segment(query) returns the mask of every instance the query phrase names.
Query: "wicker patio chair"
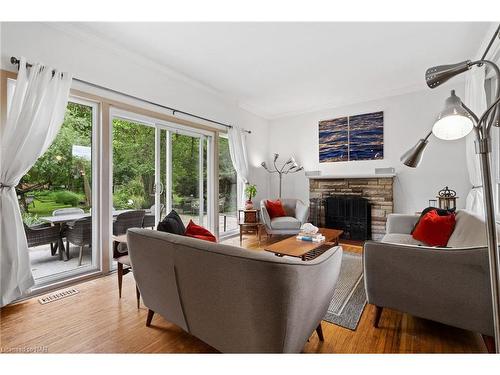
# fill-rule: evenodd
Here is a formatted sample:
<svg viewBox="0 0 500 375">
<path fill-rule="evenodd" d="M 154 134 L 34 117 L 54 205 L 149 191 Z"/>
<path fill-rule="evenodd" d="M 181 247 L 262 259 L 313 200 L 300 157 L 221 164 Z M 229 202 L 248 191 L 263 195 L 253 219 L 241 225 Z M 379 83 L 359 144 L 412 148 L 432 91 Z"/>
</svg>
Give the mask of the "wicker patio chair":
<svg viewBox="0 0 500 375">
<path fill-rule="evenodd" d="M 63 208 L 55 210 L 52 213 L 53 216 L 57 216 L 73 214 L 84 214 L 84 210 L 80 208 L 76 207 L 72 207 L 70 208 Z"/>
<path fill-rule="evenodd" d="M 156 225 L 155 210 L 155 205 L 152 205 L 150 209 L 150 214 L 145 214 L 142 227 L 145 228 L 150 228 L 154 229 Z M 160 221 L 165 210 L 165 205 L 161 203 L 160 208 Z"/>
<path fill-rule="evenodd" d="M 56 248 L 55 244 L 57 244 L 59 240 L 60 236 L 60 230 L 59 226 L 53 226 L 49 223 L 36 225 L 30 227 L 23 222 L 27 240 L 28 247 L 33 247 L 43 245 L 50 244 L 51 254 L 53 257 L 56 253 Z"/>
<path fill-rule="evenodd" d="M 65 208 L 57 209 L 52 212 L 52 216 L 60 216 L 74 214 L 84 214 L 84 210 L 80 208 L 76 207 L 71 207 L 69 208 Z M 63 240 L 66 236 L 67 227 L 73 225 L 74 221 L 70 222 L 68 222 L 63 224 L 62 223 L 63 227 L 61 230 L 61 236 Z M 66 237 L 66 251 L 67 257 L 69 260 L 70 255 L 69 246 L 70 245 Z"/>
<path fill-rule="evenodd" d="M 80 266 L 82 262 L 83 254 L 83 247 L 87 245 L 90 247 L 92 240 L 92 217 L 87 217 L 75 221 L 75 222 L 66 229 L 66 238 L 70 243 L 80 247 L 78 266 Z"/>
<path fill-rule="evenodd" d="M 113 235 L 118 235 L 125 234 L 129 228 L 142 228 L 145 214 L 145 210 L 137 210 L 133 211 L 128 211 L 117 215 L 116 219 L 113 224 Z"/>
</svg>

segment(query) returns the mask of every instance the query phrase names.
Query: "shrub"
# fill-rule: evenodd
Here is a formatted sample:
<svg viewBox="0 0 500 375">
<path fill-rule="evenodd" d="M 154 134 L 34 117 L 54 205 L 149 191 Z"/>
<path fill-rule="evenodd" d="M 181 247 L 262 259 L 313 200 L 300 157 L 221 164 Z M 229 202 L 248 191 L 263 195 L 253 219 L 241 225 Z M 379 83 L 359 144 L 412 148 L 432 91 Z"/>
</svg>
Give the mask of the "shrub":
<svg viewBox="0 0 500 375">
<path fill-rule="evenodd" d="M 56 203 L 65 204 L 73 206 L 78 206 L 81 200 L 83 200 L 83 196 L 79 195 L 79 194 L 69 191 L 56 191 L 58 192 L 54 192 L 52 196 Z"/>
<path fill-rule="evenodd" d="M 132 195 L 126 190 L 120 190 L 113 195 L 113 204 L 116 209 L 139 209 L 143 208 L 145 204 L 145 200 L 143 196 L 139 195 Z"/>
<path fill-rule="evenodd" d="M 28 226 L 30 226 L 38 224 L 42 222 L 38 217 L 38 215 L 27 212 L 22 212 L 22 219 L 24 223 Z"/>
</svg>

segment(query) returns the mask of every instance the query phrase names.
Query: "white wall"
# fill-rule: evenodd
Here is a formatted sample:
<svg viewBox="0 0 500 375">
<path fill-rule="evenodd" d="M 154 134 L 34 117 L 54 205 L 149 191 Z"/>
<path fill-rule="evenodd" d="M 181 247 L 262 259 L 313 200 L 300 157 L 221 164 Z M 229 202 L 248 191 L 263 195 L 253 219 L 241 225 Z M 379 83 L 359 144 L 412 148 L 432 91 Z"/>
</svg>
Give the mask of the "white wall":
<svg viewBox="0 0 500 375">
<path fill-rule="evenodd" d="M 417 169 L 408 168 L 399 161 L 401 154 L 413 145 L 431 129 L 435 117 L 441 109 L 451 87 L 457 88 L 457 95 L 463 97 L 464 86 L 463 82 L 456 82 L 434 90 L 426 89 L 421 91 L 348 106 L 340 108 L 334 108 L 270 121 L 270 154 L 277 152 L 285 158 L 292 154 L 299 163 L 303 164 L 306 171 L 320 170 L 323 175 L 338 174 L 374 173 L 375 167 L 395 167 L 397 175 L 394 186 L 395 204 L 395 212 L 404 213 L 413 213 L 427 206 L 429 199 L 433 199 L 438 191 L 446 185 L 456 190 L 459 197 L 457 205 L 462 208 L 465 204 L 465 199 L 470 188 L 465 164 L 465 144 L 463 140 L 446 142 L 431 136 L 423 161 Z M 319 163 L 318 150 L 318 121 L 349 115 L 363 114 L 377 111 L 384 111 L 384 159 L 377 161 L 359 161 L 328 163 Z M 308 181 L 303 172 L 286 176 L 284 181 L 283 196 L 297 197 L 306 200 L 310 199 Z M 278 186 L 277 178 L 275 175 L 270 188 L 271 193 L 277 196 Z"/>
<path fill-rule="evenodd" d="M 24 56 L 30 61 L 40 62 L 72 73 L 75 77 L 168 106 L 226 123 L 235 124 L 253 132 L 248 137 L 248 150 L 252 164 L 250 170 L 250 181 L 258 185 L 259 194 L 257 198 L 267 196 L 268 180 L 261 170 L 255 168 L 256 163 L 267 155 L 267 143 L 262 141 L 268 139 L 268 122 L 263 119 L 239 108 L 235 102 L 212 89 L 148 60 L 122 49 L 115 45 L 84 34 L 69 25 L 38 23 L 31 22 L 23 23 L 5 23 L 1 23 L 1 48 L 0 65 L 2 69 L 16 71 L 15 67 L 10 64 L 10 56 Z M 75 85 L 79 89 L 99 93 L 96 89 Z M 105 93 L 107 97 L 116 98 L 118 97 Z M 133 100 L 119 99 L 134 104 Z M 158 111 L 158 107 L 149 107 Z"/>
</svg>

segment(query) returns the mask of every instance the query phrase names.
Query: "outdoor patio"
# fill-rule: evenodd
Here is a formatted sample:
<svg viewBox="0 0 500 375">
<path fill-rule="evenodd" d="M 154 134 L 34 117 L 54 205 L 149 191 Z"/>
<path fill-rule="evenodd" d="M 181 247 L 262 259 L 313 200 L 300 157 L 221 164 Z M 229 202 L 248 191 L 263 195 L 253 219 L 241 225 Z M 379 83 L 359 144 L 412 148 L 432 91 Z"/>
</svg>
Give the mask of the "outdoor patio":
<svg viewBox="0 0 500 375">
<path fill-rule="evenodd" d="M 51 276 L 70 271 L 88 268 L 91 266 L 91 248 L 84 246 L 83 251 L 82 265 L 78 267 L 79 247 L 70 244 L 70 259 L 66 261 L 60 260 L 58 254 L 51 256 L 50 244 L 30 248 L 29 254 L 31 267 L 34 278 L 38 280 L 44 277 Z M 223 233 L 225 219 L 226 231 L 238 229 L 237 220 L 233 213 L 219 214 L 219 225 L 221 236 Z M 185 214 L 181 214 L 182 221 L 187 225 L 191 219 L 198 224 L 199 216 Z M 206 214 L 203 221 L 206 223 Z"/>
</svg>

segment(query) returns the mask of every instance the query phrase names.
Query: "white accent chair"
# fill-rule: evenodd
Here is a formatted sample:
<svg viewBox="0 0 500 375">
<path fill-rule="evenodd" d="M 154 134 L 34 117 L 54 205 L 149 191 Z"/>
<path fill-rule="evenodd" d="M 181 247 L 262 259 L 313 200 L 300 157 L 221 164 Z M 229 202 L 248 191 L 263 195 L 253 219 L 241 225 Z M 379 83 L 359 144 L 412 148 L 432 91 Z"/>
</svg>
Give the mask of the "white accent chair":
<svg viewBox="0 0 500 375">
<path fill-rule="evenodd" d="M 270 235 L 274 234 L 283 235 L 292 235 L 300 232 L 300 227 L 307 221 L 309 214 L 309 205 L 298 199 L 284 198 L 279 201 L 281 201 L 285 212 L 287 216 L 275 218 L 271 219 L 266 207 L 266 200 L 261 200 L 260 204 L 261 218 L 265 226 L 266 232 Z"/>
</svg>

